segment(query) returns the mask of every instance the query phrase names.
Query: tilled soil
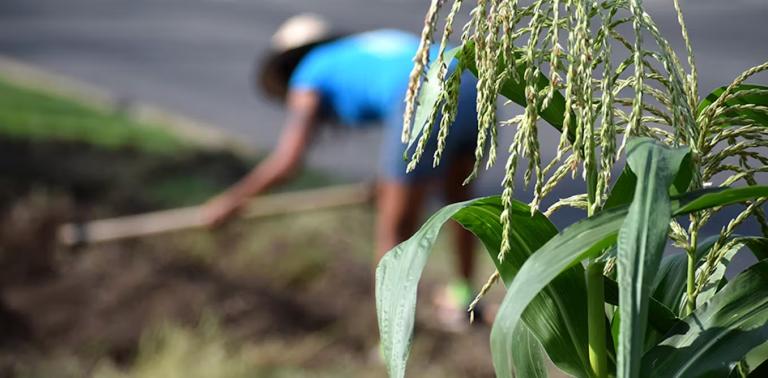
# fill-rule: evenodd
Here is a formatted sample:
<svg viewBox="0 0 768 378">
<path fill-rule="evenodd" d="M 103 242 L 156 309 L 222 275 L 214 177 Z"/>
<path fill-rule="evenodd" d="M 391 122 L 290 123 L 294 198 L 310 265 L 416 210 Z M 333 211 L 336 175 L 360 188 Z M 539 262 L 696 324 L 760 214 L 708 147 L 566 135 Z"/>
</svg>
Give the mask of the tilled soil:
<svg viewBox="0 0 768 378">
<path fill-rule="evenodd" d="M 100 152 L 68 146 L 48 147 L 51 164 L 39 154 L 44 147 L 14 146 L 14 155 L 20 165 L 36 172 L 33 176 L 8 164 L 0 164 L 6 183 L 0 220 L 0 354 L 0 376 L 15 376 L 20 365 L 41 363 L 53 355 L 67 354 L 86 368 L 106 359 L 129 370 L 140 347 L 143 333 L 163 322 L 193 327 L 203 316 L 215 316 L 227 338 L 237 343 L 258 345 L 267 341 L 287 346 L 305 344 L 307 339 L 320 340 L 303 357 L 291 361 L 306 369 L 322 369 L 335 364 L 360 364 L 370 376 L 383 376 L 383 369 L 375 354 L 376 339 L 369 256 L 372 219 L 370 208 L 358 208 L 238 224 L 216 232 L 191 232 L 68 250 L 56 246 L 52 236 L 57 224 L 75 216 L 83 202 L 97 214 L 126 214 L 163 206 L 139 191 L 127 191 L 123 183 L 147 181 L 146 176 L 170 162 L 136 158 L 129 151 L 98 156 Z M 475 377 L 492 376 L 488 350 L 488 329 L 480 326 L 458 335 L 435 328 L 428 299 L 435 286 L 426 283 L 418 314 L 416 343 L 410 360 L 415 376 L 442 376 Z M 174 174 L 202 175 L 221 186 L 236 178 L 247 164 L 238 161 L 208 165 L 206 169 L 196 170 L 198 155 L 192 162 L 176 160 Z M 120 170 L 105 170 L 99 165 L 81 165 L 77 170 L 62 162 L 81 161 L 81 152 L 104 163 L 119 163 Z M 73 177 L 88 177 L 82 181 L 62 179 L 69 175 L 46 171 L 46 166 L 53 170 L 70 169 Z M 99 191 L 89 187 L 88 182 L 99 182 Z M 133 160 L 143 168 L 132 166 Z"/>
</svg>

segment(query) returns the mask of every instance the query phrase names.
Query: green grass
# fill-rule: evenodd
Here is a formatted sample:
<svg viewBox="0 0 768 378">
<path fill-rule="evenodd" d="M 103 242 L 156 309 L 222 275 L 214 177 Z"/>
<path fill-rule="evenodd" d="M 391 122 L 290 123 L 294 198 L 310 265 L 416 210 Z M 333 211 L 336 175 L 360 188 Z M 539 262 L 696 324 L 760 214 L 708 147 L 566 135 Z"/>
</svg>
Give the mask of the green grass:
<svg viewBox="0 0 768 378">
<path fill-rule="evenodd" d="M 17 86 L 0 77 L 0 137 L 34 141 L 70 141 L 82 142 L 109 149 L 132 148 L 142 151 L 163 153 L 176 151 L 184 147 L 185 143 L 161 128 L 133 121 L 123 114 L 96 109 L 67 98 Z"/>
</svg>

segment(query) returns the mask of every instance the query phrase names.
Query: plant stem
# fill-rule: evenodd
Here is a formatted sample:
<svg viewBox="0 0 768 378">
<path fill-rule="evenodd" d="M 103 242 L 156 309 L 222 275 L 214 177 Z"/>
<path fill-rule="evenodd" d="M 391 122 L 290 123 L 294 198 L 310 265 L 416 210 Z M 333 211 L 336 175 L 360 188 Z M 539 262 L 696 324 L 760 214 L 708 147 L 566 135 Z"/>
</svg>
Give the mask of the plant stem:
<svg viewBox="0 0 768 378">
<path fill-rule="evenodd" d="M 687 289 L 686 291 L 687 295 L 686 306 L 684 315 L 688 315 L 694 311 L 695 307 L 695 299 L 694 295 L 695 281 L 695 271 L 696 267 L 695 254 L 695 250 L 693 251 L 688 251 L 687 256 Z"/>
<path fill-rule="evenodd" d="M 590 368 L 593 377 L 606 378 L 608 373 L 607 358 L 606 336 L 603 275 L 604 263 L 594 259 L 588 263 L 586 274 L 588 322 L 588 347 Z M 589 144 L 586 168 L 586 181 L 588 200 L 587 214 L 591 216 L 598 211 L 598 198 L 600 194 L 597 191 L 597 171 L 595 167 L 594 139 L 590 136 L 587 142 Z"/>
<path fill-rule="evenodd" d="M 695 310 L 695 303 L 696 299 L 695 288 L 696 253 L 697 246 L 698 226 L 699 226 L 698 222 L 699 218 L 693 214 L 692 219 L 690 233 L 690 244 L 687 253 L 687 273 L 686 296 L 686 305 L 684 313 L 687 316 Z"/>
<path fill-rule="evenodd" d="M 586 278 L 588 305 L 588 343 L 590 367 L 594 377 L 601 378 L 606 378 L 608 373 L 607 358 L 604 295 L 604 288 L 603 275 L 604 263 L 593 259 L 587 266 Z M 590 137 L 587 143 L 590 143 L 589 154 L 587 158 L 589 161 L 586 179 L 588 199 L 588 216 L 592 216 L 596 212 L 599 193 L 597 193 L 597 172 L 595 168 L 594 139 Z"/>
<path fill-rule="evenodd" d="M 602 378 L 607 376 L 608 369 L 607 368 L 606 345 L 604 297 L 603 270 L 604 263 L 593 261 L 588 264 L 587 271 L 588 311 L 588 327 L 589 355 L 590 365 L 594 377 Z"/>
</svg>

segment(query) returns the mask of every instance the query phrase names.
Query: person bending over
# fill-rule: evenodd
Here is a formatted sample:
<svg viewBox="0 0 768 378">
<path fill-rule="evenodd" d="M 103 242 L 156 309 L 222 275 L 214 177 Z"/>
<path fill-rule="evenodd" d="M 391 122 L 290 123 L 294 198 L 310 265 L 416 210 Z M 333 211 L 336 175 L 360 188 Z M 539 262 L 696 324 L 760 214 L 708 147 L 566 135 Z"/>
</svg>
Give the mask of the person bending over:
<svg viewBox="0 0 768 378">
<path fill-rule="evenodd" d="M 272 37 L 272 50 L 259 69 L 259 86 L 270 96 L 279 99 L 286 109 L 286 119 L 276 148 L 246 176 L 232 187 L 208 202 L 204 208 L 205 220 L 213 227 L 232 217 L 251 198 L 293 175 L 302 164 L 306 152 L 315 132 L 321 124 L 331 122 L 343 125 L 342 130 L 375 126 L 383 127 L 377 176 L 375 243 L 376 262 L 389 250 L 412 235 L 417 230 L 428 191 L 438 187 L 447 202 L 458 202 L 470 198 L 470 187 L 461 184 L 472 168 L 477 128 L 475 79 L 467 73 L 462 79 L 457 117 L 450 130 L 440 165 L 436 168 L 431 167 L 431 159 L 426 158 L 407 175 L 403 152 L 405 148 L 401 141 L 404 106 L 403 100 L 419 41 L 417 36 L 399 30 L 379 30 L 344 36 L 334 35 L 328 23 L 318 16 L 306 14 L 289 18 Z M 448 286 L 446 293 L 449 301 L 453 301 L 456 309 L 463 310 L 472 298 L 470 284 L 473 268 L 473 240 L 471 235 L 456 224 L 454 245 L 457 258 L 458 273 L 461 279 Z M 432 132 L 424 156 L 430 157 L 435 152 L 437 132 Z"/>
</svg>

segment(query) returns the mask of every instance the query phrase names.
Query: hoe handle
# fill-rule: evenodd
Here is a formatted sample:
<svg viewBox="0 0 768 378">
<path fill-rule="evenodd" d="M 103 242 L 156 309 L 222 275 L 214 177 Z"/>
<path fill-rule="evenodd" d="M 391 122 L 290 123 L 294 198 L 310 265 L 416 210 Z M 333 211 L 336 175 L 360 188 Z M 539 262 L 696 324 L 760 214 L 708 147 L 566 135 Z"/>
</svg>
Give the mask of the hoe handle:
<svg viewBox="0 0 768 378">
<path fill-rule="evenodd" d="M 85 244 L 92 244 L 153 235 L 183 230 L 201 228 L 205 226 L 201 206 L 194 206 L 141 214 L 92 221 L 84 223 L 66 223 L 59 228 L 57 238 L 60 243 L 66 246 Z M 250 202 L 241 214 L 243 219 L 265 217 L 346 206 L 362 204 L 370 201 L 374 195 L 373 185 L 369 183 L 360 183 L 275 194 L 258 197 Z"/>
</svg>

